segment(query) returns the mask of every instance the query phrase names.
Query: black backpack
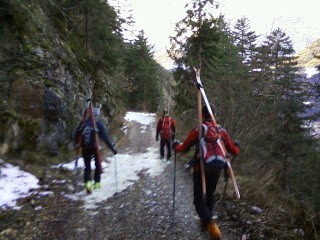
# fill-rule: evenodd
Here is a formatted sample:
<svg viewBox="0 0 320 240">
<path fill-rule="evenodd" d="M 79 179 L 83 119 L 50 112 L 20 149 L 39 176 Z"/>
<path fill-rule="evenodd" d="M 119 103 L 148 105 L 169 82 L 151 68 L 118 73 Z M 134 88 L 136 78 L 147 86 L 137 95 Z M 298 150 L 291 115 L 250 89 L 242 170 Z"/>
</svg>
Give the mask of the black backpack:
<svg viewBox="0 0 320 240">
<path fill-rule="evenodd" d="M 95 133 L 94 128 L 91 123 L 90 121 L 86 121 L 84 127 L 83 125 L 82 134 L 82 147 L 85 148 L 93 148 L 94 146 L 94 135 Z"/>
</svg>

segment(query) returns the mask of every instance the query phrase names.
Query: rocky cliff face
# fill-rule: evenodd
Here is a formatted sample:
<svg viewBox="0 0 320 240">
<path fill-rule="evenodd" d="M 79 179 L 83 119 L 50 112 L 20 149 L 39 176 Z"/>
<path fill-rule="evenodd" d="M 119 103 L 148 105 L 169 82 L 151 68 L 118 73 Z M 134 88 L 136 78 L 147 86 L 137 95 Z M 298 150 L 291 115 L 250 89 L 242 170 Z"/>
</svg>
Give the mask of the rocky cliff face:
<svg viewBox="0 0 320 240">
<path fill-rule="evenodd" d="M 89 89 L 89 81 L 81 72 L 77 65 L 66 65 L 63 60 L 72 57 L 61 47 L 54 49 L 56 52 L 49 52 L 38 46 L 32 49 L 35 61 L 42 61 L 42 69 L 37 69 L 38 73 L 30 75 L 25 69 L 16 70 L 12 82 L 12 86 L 8 94 L 8 98 L 2 101 L 3 110 L 2 117 L 1 145 L 0 149 L 2 155 L 20 153 L 24 151 L 37 151 L 40 149 L 53 155 L 57 155 L 62 148 L 68 147 L 77 120 L 81 115 L 82 104 L 85 102 L 86 92 L 80 89 L 84 87 L 84 83 L 88 83 L 87 89 Z M 58 45 L 57 41 L 53 41 L 52 45 Z M 80 84 L 78 79 L 82 80 Z M 31 68 L 29 71 L 35 70 Z"/>
<path fill-rule="evenodd" d="M 65 150 L 72 149 L 72 138 L 74 130 L 80 120 L 85 101 L 93 85 L 90 79 L 90 74 L 82 72 L 80 65 L 80 60 L 54 28 L 46 17 L 44 9 L 39 8 L 32 8 L 35 12 L 30 12 L 30 16 L 24 18 L 15 12 L 9 12 L 1 19 L 5 24 L 0 27 L 0 32 L 5 36 L 1 39 L 0 56 L 0 92 L 2 96 L 0 103 L 0 153 L 2 157 L 9 156 L 21 156 L 32 161 L 39 159 L 46 155 L 57 156 Z M 17 25 L 18 21 L 22 25 Z"/>
</svg>

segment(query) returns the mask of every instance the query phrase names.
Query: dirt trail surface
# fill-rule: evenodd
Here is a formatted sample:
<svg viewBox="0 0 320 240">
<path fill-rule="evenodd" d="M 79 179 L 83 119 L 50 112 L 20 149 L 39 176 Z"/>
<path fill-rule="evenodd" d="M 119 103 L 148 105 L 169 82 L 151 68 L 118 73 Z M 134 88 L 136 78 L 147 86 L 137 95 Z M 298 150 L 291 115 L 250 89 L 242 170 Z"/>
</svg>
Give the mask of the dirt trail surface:
<svg viewBox="0 0 320 240">
<path fill-rule="evenodd" d="M 82 172 L 77 175 L 61 169 L 49 174 L 43 181 L 43 188 L 52 194 L 24 199 L 24 205 L 20 211 L 14 212 L 3 211 L 0 215 L 2 220 L 0 239 L 58 239 L 65 240 L 70 239 L 85 240 L 89 239 L 102 240 L 147 239 L 209 239 L 207 232 L 201 226 L 193 205 L 192 173 L 185 168 L 186 161 L 181 161 L 182 157 L 177 155 L 175 208 L 174 215 L 172 211 L 173 195 L 173 166 L 174 156 L 168 161 L 162 159 L 156 154 L 159 162 L 164 166 L 160 174 L 150 175 L 146 169 L 139 171 L 137 180 L 133 181 L 131 185 L 119 192 L 96 203 L 94 210 L 84 208 L 86 195 L 79 196 L 79 191 L 83 191 Z M 142 132 L 140 123 L 132 121 L 128 127 L 126 135 L 118 149 L 118 155 L 125 154 L 133 155 L 140 154 L 151 148 L 159 150 L 159 142 L 155 142 L 155 121 L 150 124 Z M 223 234 L 223 239 L 241 239 L 240 231 L 228 215 L 224 206 L 232 207 L 232 201 L 217 201 L 217 208 L 218 224 Z M 58 179 L 60 175 L 70 176 L 69 180 Z M 117 168 L 118 176 L 121 172 L 121 164 Z"/>
</svg>

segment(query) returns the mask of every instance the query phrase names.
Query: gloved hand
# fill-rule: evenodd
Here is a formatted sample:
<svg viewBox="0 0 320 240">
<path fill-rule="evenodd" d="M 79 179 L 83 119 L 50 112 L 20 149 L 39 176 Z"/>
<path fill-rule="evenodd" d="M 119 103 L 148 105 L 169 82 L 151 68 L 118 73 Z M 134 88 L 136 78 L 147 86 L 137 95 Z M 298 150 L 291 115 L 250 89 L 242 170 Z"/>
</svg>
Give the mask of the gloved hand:
<svg viewBox="0 0 320 240">
<path fill-rule="evenodd" d="M 179 142 L 175 141 L 172 145 L 172 148 L 175 152 L 175 148 L 179 145 Z"/>
<path fill-rule="evenodd" d="M 239 149 L 240 147 L 240 140 L 235 140 L 234 143 L 234 145 L 238 147 Z"/>
<path fill-rule="evenodd" d="M 112 150 L 114 154 L 115 156 L 117 154 L 117 150 L 115 149 Z"/>
<path fill-rule="evenodd" d="M 160 140 L 159 139 L 157 135 L 156 137 L 156 141 Z"/>
</svg>

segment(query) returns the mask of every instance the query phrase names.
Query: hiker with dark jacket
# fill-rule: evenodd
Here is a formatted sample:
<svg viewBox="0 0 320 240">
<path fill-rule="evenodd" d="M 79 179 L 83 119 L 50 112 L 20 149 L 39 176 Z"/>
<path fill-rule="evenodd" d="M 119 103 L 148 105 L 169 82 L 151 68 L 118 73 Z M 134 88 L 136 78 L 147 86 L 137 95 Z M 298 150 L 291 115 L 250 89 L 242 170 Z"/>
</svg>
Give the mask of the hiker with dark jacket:
<svg viewBox="0 0 320 240">
<path fill-rule="evenodd" d="M 192 146 L 195 146 L 195 151 L 193 159 L 193 174 L 194 196 L 194 202 L 195 208 L 202 222 L 206 227 L 209 233 L 211 239 L 221 239 L 221 234 L 217 225 L 212 218 L 213 214 L 212 213 L 214 205 L 214 194 L 222 168 L 223 170 L 226 166 L 226 153 L 224 153 L 219 141 L 223 141 L 226 150 L 234 156 L 238 155 L 240 149 L 238 144 L 233 142 L 224 128 L 220 128 L 221 139 L 217 139 L 217 138 L 206 146 L 205 140 L 204 136 L 201 140 L 201 144 L 199 144 L 199 137 L 198 128 L 193 128 L 181 145 L 177 142 L 174 142 L 172 146 L 173 150 L 177 152 L 184 152 L 189 151 Z M 201 145 L 205 161 L 204 162 L 206 186 L 206 198 L 204 201 L 203 196 L 200 163 L 200 156 L 199 145 Z M 202 135 L 209 131 L 211 120 L 209 112 L 205 105 L 202 109 L 203 120 L 202 129 Z M 214 110 L 211 106 L 211 108 L 214 115 Z"/>
<path fill-rule="evenodd" d="M 77 144 L 80 137 L 82 137 L 81 141 L 82 155 L 84 159 L 85 168 L 84 169 L 84 177 L 85 187 L 88 192 L 92 192 L 93 188 L 96 189 L 101 188 L 101 173 L 98 165 L 97 150 L 95 150 L 101 146 L 95 146 L 94 135 L 94 131 L 93 126 L 89 117 L 85 120 L 84 124 L 80 123 L 76 131 L 75 140 Z M 111 149 L 114 154 L 117 154 L 117 151 L 112 144 L 107 133 L 106 129 L 99 120 L 96 120 L 100 114 L 100 108 L 93 108 L 93 114 L 95 118 L 96 124 L 97 129 L 96 130 L 100 139 Z M 91 175 L 91 160 L 94 156 L 95 163 L 94 180 L 94 184 L 92 188 Z"/>
<path fill-rule="evenodd" d="M 176 124 L 174 119 L 168 115 L 168 112 L 165 108 L 163 111 L 163 117 L 158 120 L 156 132 L 156 141 L 158 141 L 159 140 L 159 136 L 160 134 L 160 155 L 162 159 L 164 156 L 164 149 L 166 146 L 167 152 L 167 159 L 169 160 L 171 156 L 171 140 L 174 140 L 175 134 Z"/>
</svg>

